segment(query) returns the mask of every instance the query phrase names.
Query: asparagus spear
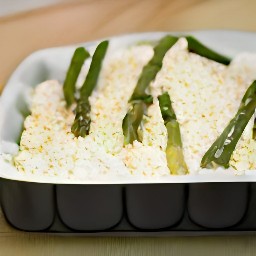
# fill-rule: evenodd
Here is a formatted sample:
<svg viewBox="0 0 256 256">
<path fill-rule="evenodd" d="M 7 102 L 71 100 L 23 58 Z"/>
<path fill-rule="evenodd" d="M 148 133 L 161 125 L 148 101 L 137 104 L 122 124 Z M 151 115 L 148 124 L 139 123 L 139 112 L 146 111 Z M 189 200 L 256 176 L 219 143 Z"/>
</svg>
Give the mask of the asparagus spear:
<svg viewBox="0 0 256 256">
<path fill-rule="evenodd" d="M 225 166 L 223 167 L 228 168 L 231 155 L 235 149 L 236 145 L 242 134 L 247 124 L 255 112 L 256 104 L 256 79 L 250 86 L 247 90 L 241 102 L 241 104 L 235 116 L 229 123 L 222 133 L 213 144 L 205 154 L 202 159 L 201 163 L 201 167 L 205 168 L 208 167 L 213 167 L 216 165 Z"/>
<path fill-rule="evenodd" d="M 253 139 L 256 140 L 256 117 L 254 120 L 253 133 Z"/>
<path fill-rule="evenodd" d="M 82 47 L 80 47 L 75 50 L 70 65 L 67 72 L 63 87 L 64 95 L 66 101 L 67 107 L 71 107 L 69 106 L 74 102 L 75 98 L 74 96 L 75 92 L 75 85 L 83 64 L 86 59 L 90 56 L 88 52 Z"/>
<path fill-rule="evenodd" d="M 154 49 L 154 54 L 151 60 L 145 65 L 139 78 L 135 89 L 129 101 L 132 103 L 131 107 L 125 117 L 122 125 L 124 137 L 124 145 L 131 143 L 135 140 L 141 141 L 138 135 L 138 128 L 140 125 L 143 117 L 143 113 L 147 106 L 147 104 L 152 104 L 152 96 L 147 95 L 145 91 L 149 85 L 151 81 L 155 79 L 156 75 L 162 66 L 162 61 L 167 51 L 177 42 L 178 38 L 168 35 L 161 39 L 157 46 Z"/>
<path fill-rule="evenodd" d="M 226 65 L 229 65 L 231 61 L 228 57 L 221 55 L 205 46 L 192 36 L 186 36 L 186 37 L 188 44 L 188 48 L 190 52 L 193 52 L 199 55 L 215 61 Z"/>
<path fill-rule="evenodd" d="M 131 109 L 124 118 L 122 127 L 123 129 L 123 133 L 126 135 L 124 139 L 124 143 L 125 145 L 130 143 L 130 141 L 138 140 L 139 141 L 140 140 L 137 131 L 143 116 L 144 110 L 144 103 L 142 102 L 138 102 L 133 105 Z"/>
<path fill-rule="evenodd" d="M 162 61 L 167 51 L 177 42 L 178 38 L 168 35 L 163 38 L 160 41 L 155 47 L 154 50 L 154 54 L 152 58 L 148 63 L 149 64 L 145 65 L 139 78 L 137 84 L 133 93 L 130 99 L 130 103 L 131 102 L 139 100 L 146 100 L 147 103 L 151 99 L 148 94 L 147 96 L 145 92 L 151 81 L 153 81 L 158 73 L 162 67 Z"/>
<path fill-rule="evenodd" d="M 172 174 L 181 175 L 186 174 L 188 173 L 188 169 L 184 159 L 182 148 L 182 144 L 179 124 L 176 117 L 174 110 L 173 110 L 169 94 L 166 92 L 159 96 L 158 95 L 159 104 L 164 123 L 167 129 L 168 137 L 166 152 L 167 164 Z"/>
<path fill-rule="evenodd" d="M 72 131 L 76 137 L 80 136 L 84 137 L 89 134 L 90 124 L 91 123 L 90 114 L 91 107 L 89 101 L 89 97 L 91 94 L 97 83 L 103 60 L 105 56 L 108 46 L 108 41 L 102 41 L 97 47 L 93 55 L 91 64 L 87 75 L 84 83 L 80 91 L 80 98 L 77 103 L 75 120 L 71 128 L 71 132 Z"/>
</svg>

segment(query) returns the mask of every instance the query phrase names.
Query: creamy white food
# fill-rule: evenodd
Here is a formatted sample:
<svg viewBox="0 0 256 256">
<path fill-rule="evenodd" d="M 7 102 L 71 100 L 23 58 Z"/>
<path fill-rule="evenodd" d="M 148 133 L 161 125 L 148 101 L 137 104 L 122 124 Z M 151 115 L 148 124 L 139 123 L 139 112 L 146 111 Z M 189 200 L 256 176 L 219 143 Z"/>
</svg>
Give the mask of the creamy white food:
<svg viewBox="0 0 256 256">
<path fill-rule="evenodd" d="M 25 121 L 25 129 L 22 134 L 19 153 L 14 158 L 15 165 L 19 171 L 24 173 L 71 178 L 85 179 L 99 175 L 115 175 L 156 177 L 170 174 L 167 164 L 165 151 L 167 142 L 167 132 L 160 111 L 157 96 L 165 92 L 169 92 L 180 127 L 185 160 L 191 174 L 200 173 L 200 161 L 205 153 L 234 116 L 240 104 L 242 98 L 247 88 L 256 77 L 256 54 L 243 54 L 236 57 L 228 67 L 187 51 L 187 41 L 182 37 L 165 55 L 162 68 L 150 86 L 148 92 L 154 97 L 154 101 L 143 118 L 142 141 L 123 146 L 122 121 L 129 107 L 128 101 L 131 96 L 143 67 L 153 55 L 153 48 L 148 45 L 140 45 L 121 50 L 107 56 L 103 66 L 97 87 L 90 98 L 91 108 L 91 121 L 90 134 L 84 138 L 80 137 L 76 138 L 71 132 L 71 126 L 74 119 L 72 109 L 66 110 L 62 86 L 58 81 L 47 81 L 37 86 L 32 97 L 31 114 Z M 256 170 L 256 143 L 252 138 L 253 117 L 247 126 L 231 158 L 229 171 L 240 174 L 247 170 Z"/>
</svg>

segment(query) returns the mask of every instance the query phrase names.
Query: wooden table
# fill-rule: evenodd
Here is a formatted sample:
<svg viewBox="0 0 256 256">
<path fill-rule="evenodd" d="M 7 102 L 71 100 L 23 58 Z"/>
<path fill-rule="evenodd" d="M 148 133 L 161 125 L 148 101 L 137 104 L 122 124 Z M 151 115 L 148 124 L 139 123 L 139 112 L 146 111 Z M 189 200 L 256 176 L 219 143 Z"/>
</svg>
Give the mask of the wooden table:
<svg viewBox="0 0 256 256">
<path fill-rule="evenodd" d="M 85 0 L 83 1 L 74 1 L 13 16 L 0 18 L 0 56 L 1 60 L 0 77 L 0 87 L 3 87 L 11 73 L 22 59 L 30 53 L 38 49 L 81 42 L 107 36 L 130 32 L 151 31 L 167 31 L 209 29 L 234 29 L 256 31 L 256 0 L 214 0 L 210 1 L 194 0 L 183 1 L 177 0 L 119 0 Z M 19 232 L 9 227 L 0 212 L 0 256 L 11 255 L 75 255 L 194 255 L 256 255 L 256 236 L 232 237 L 193 237 L 151 238 L 94 238 L 53 236 Z"/>
</svg>

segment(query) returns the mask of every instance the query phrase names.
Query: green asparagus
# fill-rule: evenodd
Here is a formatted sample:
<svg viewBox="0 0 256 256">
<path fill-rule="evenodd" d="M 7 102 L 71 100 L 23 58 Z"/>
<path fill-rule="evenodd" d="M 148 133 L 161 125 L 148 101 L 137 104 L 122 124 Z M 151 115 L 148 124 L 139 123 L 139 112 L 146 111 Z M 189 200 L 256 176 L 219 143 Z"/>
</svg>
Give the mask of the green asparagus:
<svg viewBox="0 0 256 256">
<path fill-rule="evenodd" d="M 255 111 L 256 105 L 256 81 L 254 81 L 247 90 L 242 100 L 239 108 L 235 116 L 229 123 L 222 133 L 213 144 L 205 154 L 202 159 L 201 163 L 201 167 L 206 168 L 212 168 L 216 166 L 222 166 L 228 169 L 230 159 L 232 154 L 235 149 L 236 145 L 242 134 L 245 128 Z"/>
<path fill-rule="evenodd" d="M 131 103 L 131 107 L 125 117 L 122 125 L 124 137 L 124 145 L 131 143 L 135 140 L 141 141 L 138 134 L 138 127 L 140 126 L 143 116 L 144 111 L 147 107 L 147 105 L 152 103 L 152 97 L 145 92 L 151 81 L 155 79 L 156 75 L 162 66 L 162 61 L 167 51 L 177 42 L 178 38 L 168 35 L 161 39 L 157 46 L 154 49 L 154 54 L 151 60 L 145 65 L 139 78 L 135 89 L 129 101 Z"/>
<path fill-rule="evenodd" d="M 159 43 L 155 46 L 154 50 L 154 54 L 152 58 L 148 63 L 149 64 L 145 65 L 139 78 L 137 84 L 133 93 L 130 99 L 130 102 L 140 100 L 144 101 L 145 100 L 148 102 L 150 99 L 149 95 L 146 94 L 145 91 L 149 85 L 151 81 L 155 79 L 156 75 L 160 70 L 162 67 L 162 61 L 167 51 L 177 42 L 178 38 L 168 35 L 161 39 Z"/>
<path fill-rule="evenodd" d="M 75 100 L 75 96 L 74 96 L 76 88 L 75 87 L 76 82 L 84 62 L 90 55 L 83 47 L 80 47 L 75 50 L 70 65 L 67 72 L 63 87 L 64 96 L 65 98 L 67 107 L 71 107 L 70 106 Z"/>
<path fill-rule="evenodd" d="M 200 42 L 198 40 L 191 36 L 186 36 L 186 38 L 188 42 L 188 50 L 191 52 L 193 52 L 199 55 L 215 61 L 226 65 L 229 65 L 231 61 L 228 57 L 221 55 L 205 46 Z"/>
<path fill-rule="evenodd" d="M 124 143 L 125 145 L 130 143 L 130 141 L 134 141 L 135 140 L 139 141 L 142 139 L 140 139 L 137 131 L 139 127 L 141 120 L 143 116 L 144 111 L 144 107 L 145 107 L 143 102 L 138 102 L 133 105 L 131 109 L 124 118 L 122 127 L 123 129 L 123 133 L 127 135 L 125 136 L 124 140 Z"/>
<path fill-rule="evenodd" d="M 173 110 L 169 94 L 166 92 L 159 96 L 158 95 L 159 104 L 164 123 L 167 129 L 168 139 L 167 143 L 166 152 L 167 164 L 169 168 L 171 173 L 177 175 L 183 175 L 188 173 L 188 169 L 186 164 L 184 158 L 182 147 L 182 143 L 179 124 L 176 117 L 174 110 Z"/>
<path fill-rule="evenodd" d="M 254 120 L 253 133 L 253 139 L 256 140 L 256 117 Z"/>
<path fill-rule="evenodd" d="M 87 75 L 84 83 L 81 88 L 80 93 L 80 97 L 77 103 L 77 106 L 75 112 L 76 114 L 74 122 L 72 126 L 71 130 L 76 137 L 80 136 L 84 137 L 89 134 L 90 124 L 91 123 L 90 114 L 91 107 L 89 102 L 89 98 L 91 94 L 97 83 L 103 60 L 105 56 L 108 46 L 108 41 L 102 41 L 97 47 L 93 55 L 91 64 Z"/>
</svg>

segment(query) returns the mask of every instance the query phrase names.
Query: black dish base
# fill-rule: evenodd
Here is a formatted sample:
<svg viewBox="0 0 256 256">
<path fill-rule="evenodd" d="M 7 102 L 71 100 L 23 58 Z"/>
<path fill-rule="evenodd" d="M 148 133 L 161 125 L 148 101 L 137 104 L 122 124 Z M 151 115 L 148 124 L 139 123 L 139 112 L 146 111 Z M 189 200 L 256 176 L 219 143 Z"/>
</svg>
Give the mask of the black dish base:
<svg viewBox="0 0 256 256">
<path fill-rule="evenodd" d="M 256 183 L 206 183 L 184 184 L 150 184 L 112 185 L 65 185 L 43 184 L 1 179 L 1 186 L 0 199 L 2 210 L 8 223 L 15 228 L 23 231 L 55 233 L 66 235 L 71 234 L 94 236 L 167 236 L 209 235 L 254 234 L 256 230 Z"/>
</svg>

